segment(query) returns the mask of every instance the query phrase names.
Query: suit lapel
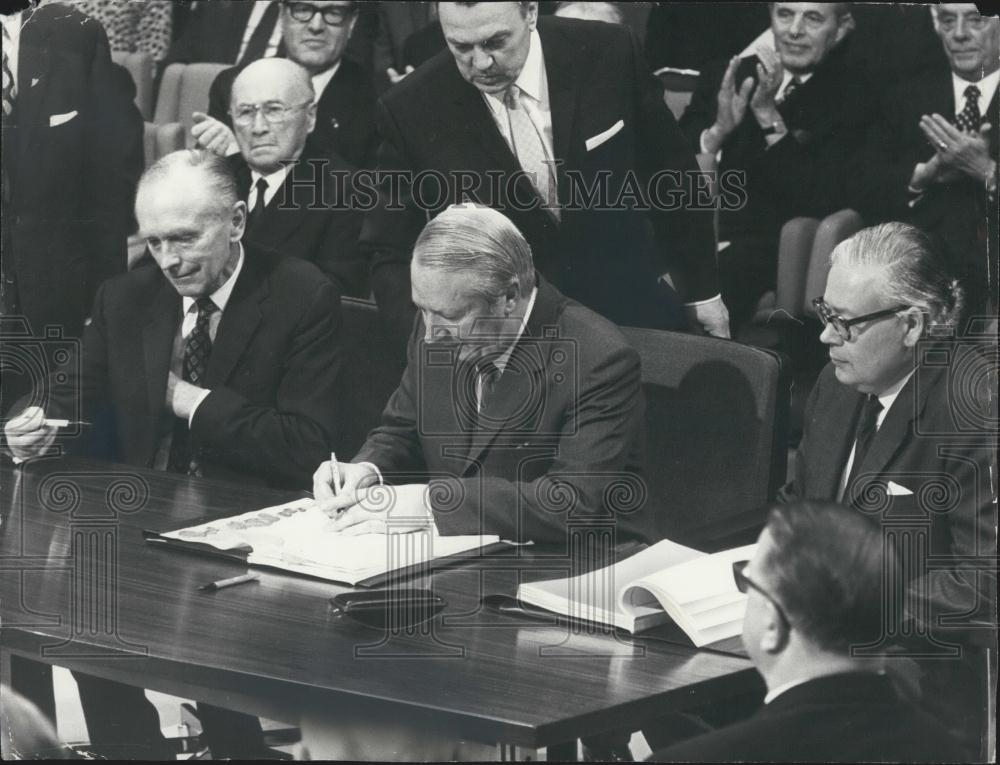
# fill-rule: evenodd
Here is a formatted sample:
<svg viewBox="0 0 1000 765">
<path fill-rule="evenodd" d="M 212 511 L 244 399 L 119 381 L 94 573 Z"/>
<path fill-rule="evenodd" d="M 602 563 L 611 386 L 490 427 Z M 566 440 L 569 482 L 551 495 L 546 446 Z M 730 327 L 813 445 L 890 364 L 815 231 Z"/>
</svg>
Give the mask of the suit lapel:
<svg viewBox="0 0 1000 765">
<path fill-rule="evenodd" d="M 540 25 L 539 34 L 541 40 L 548 88 L 553 131 L 553 149 L 555 158 L 567 160 L 577 110 L 579 79 L 573 65 L 577 52 L 558 31 L 545 25 Z"/>
<path fill-rule="evenodd" d="M 290 172 L 286 175 L 282 185 L 271 199 L 252 229 L 253 240 L 256 244 L 272 249 L 280 249 L 280 245 L 298 229 L 303 215 L 309 211 L 309 205 L 301 203 L 295 196 L 295 189 L 302 187 L 294 185 L 297 180 L 299 184 L 307 182 L 301 178 L 314 170 L 310 168 L 302 169 L 304 163 L 300 161 L 295 164 Z M 319 191 L 314 201 L 319 201 Z M 314 172 L 321 173 L 322 169 L 318 168 Z"/>
<path fill-rule="evenodd" d="M 181 298 L 165 278 L 161 278 L 161 284 L 148 309 L 146 322 L 142 330 L 144 365 L 146 380 L 149 412 L 152 422 L 165 407 L 167 380 L 174 341 L 181 318 Z M 155 433 L 155 428 L 150 428 L 150 434 Z"/>
<path fill-rule="evenodd" d="M 49 125 L 38 122 L 46 117 L 42 109 L 49 84 L 48 80 L 52 57 L 60 53 L 50 48 L 50 35 L 46 33 L 51 30 L 51 25 L 32 22 L 27 11 L 22 14 L 23 25 L 20 34 L 18 61 L 16 111 L 19 139 L 22 149 L 19 155 L 36 163 L 38 157 L 27 157 L 30 153 L 29 142 L 38 135 L 37 131 L 47 129 Z"/>
<path fill-rule="evenodd" d="M 466 129 L 461 132 L 476 141 L 491 159 L 493 164 L 506 173 L 514 173 L 521 169 L 519 164 L 499 131 L 482 94 L 472 85 L 463 80 L 454 66 L 449 71 L 455 96 L 456 115 L 454 124 L 459 125 L 466 124 Z"/>
<path fill-rule="evenodd" d="M 221 318 L 213 344 L 206 373 L 206 388 L 211 388 L 226 384 L 233 369 L 255 332 L 262 318 L 260 303 L 268 296 L 268 281 L 260 271 L 263 255 L 245 248 L 243 267 Z"/>
<path fill-rule="evenodd" d="M 835 386 L 835 396 L 823 414 L 823 427 L 810 435 L 810 449 L 823 450 L 824 458 L 815 462 L 816 472 L 813 478 L 815 486 L 809 488 L 809 495 L 832 500 L 836 499 L 847 458 L 854 443 L 854 436 L 864 399 L 864 395 L 833 380 L 831 384 Z"/>
</svg>

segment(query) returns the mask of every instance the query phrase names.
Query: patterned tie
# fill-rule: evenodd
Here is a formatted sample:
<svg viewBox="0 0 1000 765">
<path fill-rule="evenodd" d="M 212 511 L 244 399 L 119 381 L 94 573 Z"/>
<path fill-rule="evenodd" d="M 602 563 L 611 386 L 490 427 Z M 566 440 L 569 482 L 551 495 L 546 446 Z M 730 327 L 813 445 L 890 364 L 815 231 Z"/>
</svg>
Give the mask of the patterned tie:
<svg viewBox="0 0 1000 765">
<path fill-rule="evenodd" d="M 219 309 L 209 297 L 203 297 L 196 300 L 198 312 L 195 327 L 188 337 L 185 345 L 182 378 L 194 385 L 199 385 L 204 377 L 212 347 L 212 343 L 209 329 L 211 316 Z M 167 470 L 192 475 L 200 475 L 199 467 L 192 447 L 188 422 L 176 417 Z"/>
<path fill-rule="evenodd" d="M 269 186 L 265 178 L 261 177 L 257 181 L 255 185 L 256 195 L 253 208 L 249 211 L 247 221 L 247 230 L 249 230 L 255 225 L 266 205 L 265 198 L 265 193 Z"/>
<path fill-rule="evenodd" d="M 877 421 L 883 407 L 877 396 L 869 395 L 866 399 L 857 425 L 854 458 L 845 490 L 845 495 L 850 496 L 851 488 L 860 472 L 860 468 L 869 450 L 877 432 Z"/>
<path fill-rule="evenodd" d="M 547 160 L 544 143 L 538 127 L 534 124 L 522 102 L 520 88 L 516 85 L 512 85 L 505 94 L 504 101 L 507 111 L 514 152 L 521 167 L 529 177 L 534 179 L 534 186 L 543 200 L 547 210 L 557 221 L 560 217 L 555 180 L 552 166 Z"/>
<path fill-rule="evenodd" d="M 0 61 L 0 69 L 2 69 L 2 82 L 0 82 L 0 93 L 2 93 L 2 119 L 4 127 L 12 121 L 17 89 L 8 58 L 8 52 L 11 42 L 6 25 L 0 24 L 2 31 L 2 61 Z"/>
<path fill-rule="evenodd" d="M 964 95 L 966 99 L 964 108 L 956 115 L 955 122 L 958 127 L 964 131 L 969 132 L 978 131 L 982 122 L 982 117 L 979 106 L 979 100 L 981 92 L 976 85 L 968 85 L 964 91 Z"/>
<path fill-rule="evenodd" d="M 788 82 L 779 98 L 776 99 L 777 103 L 783 103 L 800 87 L 801 83 L 798 77 L 793 76 L 791 80 Z"/>
</svg>

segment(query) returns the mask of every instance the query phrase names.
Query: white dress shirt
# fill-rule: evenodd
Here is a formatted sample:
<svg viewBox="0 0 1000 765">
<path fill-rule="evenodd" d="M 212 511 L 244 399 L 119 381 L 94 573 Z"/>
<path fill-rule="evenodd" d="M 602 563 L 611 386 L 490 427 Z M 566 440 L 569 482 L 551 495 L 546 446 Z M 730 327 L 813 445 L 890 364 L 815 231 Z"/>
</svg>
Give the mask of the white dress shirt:
<svg viewBox="0 0 1000 765">
<path fill-rule="evenodd" d="M 268 205 L 284 182 L 287 175 L 291 170 L 294 165 L 288 164 L 281 166 L 278 170 L 267 175 L 263 175 L 255 170 L 251 170 L 251 188 L 248 196 L 247 205 L 248 210 L 252 210 L 256 207 L 258 193 L 256 185 L 259 179 L 263 177 L 267 183 L 267 188 L 264 193 L 264 206 Z"/>
<path fill-rule="evenodd" d="M 980 114 L 985 118 L 990 102 L 1000 83 L 1000 69 L 976 82 L 971 82 L 963 79 L 952 73 L 952 79 L 954 98 L 954 111 L 956 115 L 964 109 L 966 103 L 965 90 L 969 85 L 976 85 L 980 92 L 978 102 Z M 994 130 L 1000 128 L 1000 126 L 993 125 Z"/>
<path fill-rule="evenodd" d="M 15 87 L 15 102 L 18 79 L 18 64 L 19 42 L 22 19 L 22 14 L 19 12 L 6 15 L 0 16 L 0 22 L 7 32 L 7 40 L 4 44 L 3 47 L 8 59 L 8 64 Z"/>
<path fill-rule="evenodd" d="M 236 62 L 240 61 L 244 55 L 253 34 L 270 5 L 270 0 L 257 0 L 253 5 L 241 43 Z M 275 57 L 281 40 L 282 30 L 281 13 L 277 21 L 264 53 L 263 58 Z"/>
<path fill-rule="evenodd" d="M 320 73 L 311 77 L 311 81 L 314 89 L 314 103 L 318 103 L 329 83 L 339 69 L 341 62 L 339 59 L 334 65 Z"/>
</svg>

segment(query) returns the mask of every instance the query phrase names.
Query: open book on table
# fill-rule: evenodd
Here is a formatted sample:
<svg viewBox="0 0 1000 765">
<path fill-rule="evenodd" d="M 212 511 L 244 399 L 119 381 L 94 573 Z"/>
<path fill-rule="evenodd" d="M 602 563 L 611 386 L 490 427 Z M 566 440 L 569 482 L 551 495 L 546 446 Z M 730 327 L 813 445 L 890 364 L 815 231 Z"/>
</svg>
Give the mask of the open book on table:
<svg viewBox="0 0 1000 765">
<path fill-rule="evenodd" d="M 331 519 L 318 509 L 311 498 L 282 504 L 167 532 L 144 531 L 147 542 L 222 555 L 246 561 L 250 565 L 265 566 L 352 585 L 371 586 L 383 583 L 394 574 L 402 576 L 428 562 L 477 554 L 482 548 L 499 543 L 499 537 L 482 535 L 440 536 L 432 524 L 425 530 L 399 534 L 365 534 L 346 536 L 333 531 Z"/>
<path fill-rule="evenodd" d="M 520 601 L 573 619 L 611 625 L 635 634 L 673 620 L 698 648 L 741 634 L 746 596 L 738 591 L 732 575 L 732 562 L 752 558 L 756 545 L 750 545 L 712 554 L 704 553 L 667 540 L 663 540 L 618 563 L 573 577 L 520 584 L 516 594 Z"/>
</svg>

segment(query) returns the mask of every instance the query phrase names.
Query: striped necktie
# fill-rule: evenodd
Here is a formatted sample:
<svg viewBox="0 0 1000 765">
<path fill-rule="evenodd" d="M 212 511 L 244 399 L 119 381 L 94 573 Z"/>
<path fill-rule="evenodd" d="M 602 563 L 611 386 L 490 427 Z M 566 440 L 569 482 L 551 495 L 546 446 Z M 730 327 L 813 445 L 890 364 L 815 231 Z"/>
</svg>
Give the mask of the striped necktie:
<svg viewBox="0 0 1000 765">
<path fill-rule="evenodd" d="M 514 152 L 521 167 L 531 179 L 547 210 L 557 221 L 560 217 L 556 184 L 552 165 L 548 160 L 539 127 L 534 123 L 525 107 L 520 88 L 516 85 L 512 85 L 505 94 L 504 102 L 506 106 Z"/>
</svg>

